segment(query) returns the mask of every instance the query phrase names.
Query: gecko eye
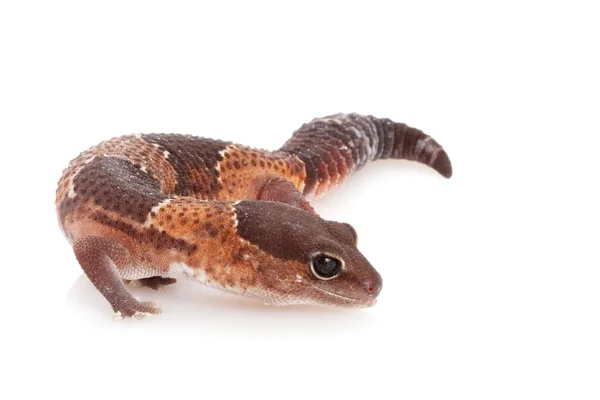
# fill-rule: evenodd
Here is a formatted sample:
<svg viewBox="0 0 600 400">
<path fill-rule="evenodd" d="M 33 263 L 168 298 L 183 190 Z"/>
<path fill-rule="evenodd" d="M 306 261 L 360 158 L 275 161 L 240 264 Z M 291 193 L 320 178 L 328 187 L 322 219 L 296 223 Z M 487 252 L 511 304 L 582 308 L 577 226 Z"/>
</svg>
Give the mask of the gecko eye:
<svg viewBox="0 0 600 400">
<path fill-rule="evenodd" d="M 326 254 L 318 253 L 313 256 L 310 264 L 312 273 L 318 278 L 323 280 L 327 280 L 332 279 L 337 276 L 341 272 L 343 263 L 339 260 Z"/>
</svg>

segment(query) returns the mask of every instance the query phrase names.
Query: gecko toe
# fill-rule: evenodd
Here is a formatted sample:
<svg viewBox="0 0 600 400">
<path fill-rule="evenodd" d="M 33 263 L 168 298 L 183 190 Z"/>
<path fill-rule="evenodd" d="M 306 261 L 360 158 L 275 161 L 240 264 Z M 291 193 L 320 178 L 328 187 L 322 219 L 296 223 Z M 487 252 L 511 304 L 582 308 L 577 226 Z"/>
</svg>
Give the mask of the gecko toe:
<svg viewBox="0 0 600 400">
<path fill-rule="evenodd" d="M 151 313 L 143 312 L 137 311 L 139 312 L 135 312 L 132 316 L 133 319 L 139 320 L 148 318 L 152 316 L 152 314 Z"/>
<path fill-rule="evenodd" d="M 143 301 L 134 300 L 122 304 L 115 310 L 114 319 L 121 319 L 124 317 L 131 317 L 137 320 L 144 319 L 156 314 L 160 314 L 162 312 L 162 308 L 159 307 L 155 301 Z"/>
</svg>

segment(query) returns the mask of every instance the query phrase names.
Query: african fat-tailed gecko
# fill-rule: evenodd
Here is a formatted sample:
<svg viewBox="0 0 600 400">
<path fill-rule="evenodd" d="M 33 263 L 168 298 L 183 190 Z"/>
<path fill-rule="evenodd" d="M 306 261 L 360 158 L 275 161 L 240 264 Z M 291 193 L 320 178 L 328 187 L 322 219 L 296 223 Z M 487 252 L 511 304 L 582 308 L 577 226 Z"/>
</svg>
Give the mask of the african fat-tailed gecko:
<svg viewBox="0 0 600 400">
<path fill-rule="evenodd" d="M 418 130 L 390 120 L 354 114 L 336 114 L 306 123 L 277 151 L 258 150 L 223 141 L 178 134 L 147 134 L 118 137 L 101 143 L 82 153 L 69 164 L 58 184 L 56 204 L 59 223 L 86 275 L 111 305 L 117 316 L 146 317 L 161 311 L 154 302 L 136 300 L 125 285 L 134 283 L 156 289 L 176 282 L 177 277 L 186 275 L 207 285 L 276 305 L 297 304 L 326 304 L 354 307 L 367 307 L 374 304 L 382 286 L 381 276 L 357 249 L 357 234 L 349 224 L 324 220 L 316 214 L 308 201 L 340 184 L 349 175 L 371 161 L 388 158 L 413 160 L 431 166 L 447 179 L 452 175 L 451 163 L 446 153 L 435 140 Z"/>
</svg>

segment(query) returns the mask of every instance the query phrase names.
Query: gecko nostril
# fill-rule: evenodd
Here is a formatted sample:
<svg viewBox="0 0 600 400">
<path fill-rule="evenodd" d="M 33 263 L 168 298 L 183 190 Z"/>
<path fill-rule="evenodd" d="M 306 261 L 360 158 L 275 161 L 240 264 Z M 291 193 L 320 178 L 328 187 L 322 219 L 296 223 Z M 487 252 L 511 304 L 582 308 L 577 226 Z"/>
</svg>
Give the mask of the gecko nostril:
<svg viewBox="0 0 600 400">
<path fill-rule="evenodd" d="M 366 282 L 365 287 L 369 295 L 370 296 L 374 296 L 376 292 L 376 290 L 374 282 L 370 281 L 368 282 Z"/>
<path fill-rule="evenodd" d="M 370 280 L 365 283 L 365 288 L 369 295 L 370 296 L 374 297 L 378 296 L 382 288 L 381 279 L 373 279 L 375 280 Z"/>
</svg>

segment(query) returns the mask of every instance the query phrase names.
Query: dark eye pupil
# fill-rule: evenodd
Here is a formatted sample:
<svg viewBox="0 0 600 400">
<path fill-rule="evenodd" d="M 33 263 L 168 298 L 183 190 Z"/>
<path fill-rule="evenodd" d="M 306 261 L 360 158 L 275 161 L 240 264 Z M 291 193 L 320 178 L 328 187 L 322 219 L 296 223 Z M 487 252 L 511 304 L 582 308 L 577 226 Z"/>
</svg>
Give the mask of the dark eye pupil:
<svg viewBox="0 0 600 400">
<path fill-rule="evenodd" d="M 313 263 L 314 269 L 316 273 L 323 277 L 330 277 L 336 274 L 338 271 L 340 263 L 339 261 L 333 258 L 323 255 L 319 255 L 314 258 Z"/>
</svg>

